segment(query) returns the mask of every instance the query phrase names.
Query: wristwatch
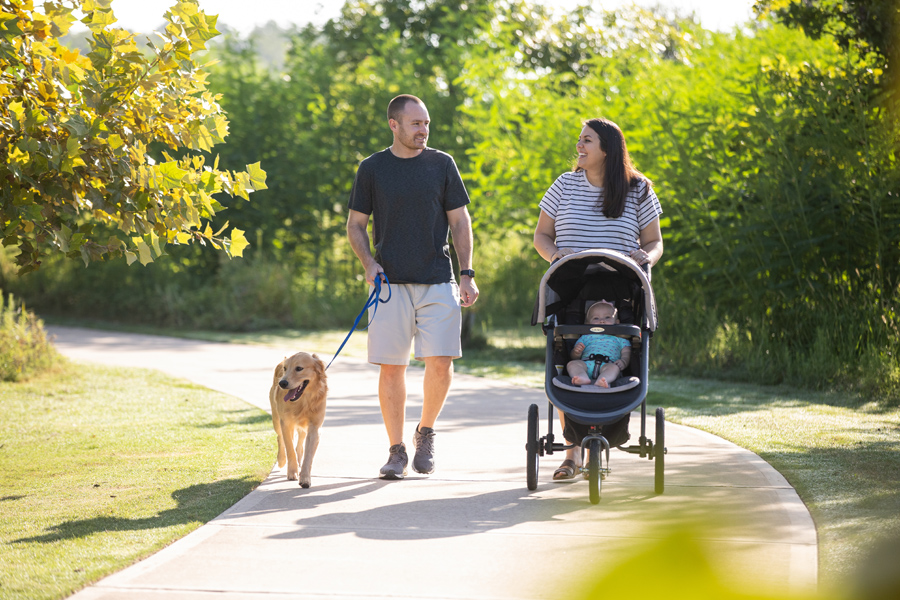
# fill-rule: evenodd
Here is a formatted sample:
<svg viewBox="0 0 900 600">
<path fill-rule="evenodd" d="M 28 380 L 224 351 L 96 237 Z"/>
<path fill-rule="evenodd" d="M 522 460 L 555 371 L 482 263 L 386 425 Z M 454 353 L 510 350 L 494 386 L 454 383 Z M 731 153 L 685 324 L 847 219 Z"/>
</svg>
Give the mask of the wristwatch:
<svg viewBox="0 0 900 600">
<path fill-rule="evenodd" d="M 475 270 L 473 269 L 467 269 L 465 270 L 461 270 L 460 273 L 461 276 L 464 275 L 474 278 L 475 276 Z"/>
</svg>

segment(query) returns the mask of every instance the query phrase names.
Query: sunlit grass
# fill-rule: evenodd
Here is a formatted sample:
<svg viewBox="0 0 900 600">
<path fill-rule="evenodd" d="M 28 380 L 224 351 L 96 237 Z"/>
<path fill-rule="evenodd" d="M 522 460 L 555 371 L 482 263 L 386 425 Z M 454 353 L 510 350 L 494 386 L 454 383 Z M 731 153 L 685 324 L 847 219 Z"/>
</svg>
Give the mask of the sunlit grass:
<svg viewBox="0 0 900 600">
<path fill-rule="evenodd" d="M 666 406 L 667 419 L 714 433 L 758 454 L 784 475 L 807 505 L 816 524 L 819 537 L 820 580 L 825 588 L 839 588 L 853 576 L 875 541 L 900 537 L 900 408 L 843 394 L 827 394 L 777 387 L 683 379 L 662 376 L 654 378 L 648 404 Z"/>
<path fill-rule="evenodd" d="M 652 374 L 649 407 L 665 406 L 668 420 L 712 432 L 760 455 L 786 477 L 809 508 L 819 532 L 820 579 L 824 587 L 839 587 L 858 567 L 875 539 L 900 536 L 900 409 L 876 400 L 867 401 L 850 394 L 827 394 L 790 388 L 683 378 Z M 455 363 L 456 372 L 498 379 L 533 388 L 542 388 L 545 339 L 538 326 L 486 331 L 487 346 L 464 349 L 464 357 Z M 346 335 L 346 331 L 307 332 L 281 331 L 274 333 L 234 334 L 179 332 L 183 336 L 222 342 L 287 345 L 314 349 L 329 360 Z M 355 332 L 341 355 L 364 359 L 366 355 L 366 332 Z M 173 333 L 154 329 L 156 333 Z"/>
<path fill-rule="evenodd" d="M 27 382 L 0 384 L 0 562 L 0 598 L 59 598 L 124 567 L 183 536 L 223 512 L 260 483 L 271 469 L 275 450 L 269 415 L 235 398 L 151 371 L 65 364 L 57 370 Z"/>
</svg>

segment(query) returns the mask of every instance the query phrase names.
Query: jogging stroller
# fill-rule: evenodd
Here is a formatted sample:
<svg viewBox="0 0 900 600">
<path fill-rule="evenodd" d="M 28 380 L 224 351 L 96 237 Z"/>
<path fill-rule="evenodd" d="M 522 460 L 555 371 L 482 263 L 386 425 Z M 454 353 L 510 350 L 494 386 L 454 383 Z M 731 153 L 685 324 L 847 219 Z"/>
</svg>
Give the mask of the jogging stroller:
<svg viewBox="0 0 900 600">
<path fill-rule="evenodd" d="M 597 249 L 579 252 L 560 259 L 551 265 L 542 278 L 531 325 L 541 324 L 546 337 L 545 389 L 548 398 L 547 435 L 540 437 L 538 405 L 532 404 L 528 411 L 527 466 L 527 487 L 535 491 L 538 481 L 538 457 L 580 446 L 583 459 L 581 471 L 589 480 L 590 502 L 599 503 L 601 482 L 609 473 L 609 456 L 611 447 L 655 461 L 654 489 L 658 495 L 664 492 L 665 421 L 664 408 L 657 408 L 655 415 L 655 441 L 646 436 L 646 396 L 648 388 L 649 341 L 657 326 L 657 313 L 649 272 L 630 259 L 614 251 Z M 579 337 L 591 333 L 604 333 L 631 340 L 631 361 L 609 388 L 573 385 L 565 370 L 572 349 Z M 585 311 L 598 300 L 612 302 L 618 311 L 619 323 L 612 325 L 584 325 Z M 554 440 L 553 427 L 556 416 L 555 406 L 565 415 L 565 437 L 574 442 L 571 446 Z M 640 406 L 641 426 L 638 444 L 626 446 L 630 438 L 628 427 L 631 413 Z"/>
</svg>

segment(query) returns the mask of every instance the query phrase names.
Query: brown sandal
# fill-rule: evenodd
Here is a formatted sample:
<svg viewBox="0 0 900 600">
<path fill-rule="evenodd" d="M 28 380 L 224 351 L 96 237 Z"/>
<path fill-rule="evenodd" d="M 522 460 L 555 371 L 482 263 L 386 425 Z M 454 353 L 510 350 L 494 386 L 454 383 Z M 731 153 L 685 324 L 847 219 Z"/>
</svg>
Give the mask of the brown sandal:
<svg viewBox="0 0 900 600">
<path fill-rule="evenodd" d="M 576 473 L 576 465 L 574 461 L 570 459 L 566 459 L 555 471 L 553 475 L 553 481 L 559 481 L 573 479 Z"/>
</svg>

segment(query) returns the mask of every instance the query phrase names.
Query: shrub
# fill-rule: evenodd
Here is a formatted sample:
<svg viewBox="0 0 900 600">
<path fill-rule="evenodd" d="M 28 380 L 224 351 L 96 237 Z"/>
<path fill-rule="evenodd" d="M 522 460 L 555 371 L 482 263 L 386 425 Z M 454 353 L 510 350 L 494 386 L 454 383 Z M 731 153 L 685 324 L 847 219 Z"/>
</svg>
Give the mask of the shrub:
<svg viewBox="0 0 900 600">
<path fill-rule="evenodd" d="M 11 293 L 6 301 L 0 290 L 0 381 L 18 381 L 27 378 L 32 374 L 50 366 L 60 358 L 48 339 L 41 320 L 22 305 L 17 305 Z"/>
</svg>

